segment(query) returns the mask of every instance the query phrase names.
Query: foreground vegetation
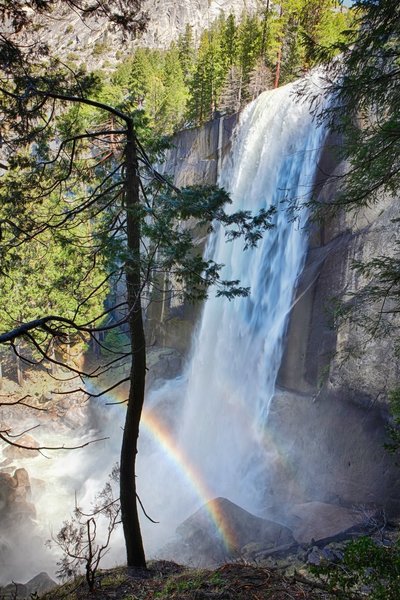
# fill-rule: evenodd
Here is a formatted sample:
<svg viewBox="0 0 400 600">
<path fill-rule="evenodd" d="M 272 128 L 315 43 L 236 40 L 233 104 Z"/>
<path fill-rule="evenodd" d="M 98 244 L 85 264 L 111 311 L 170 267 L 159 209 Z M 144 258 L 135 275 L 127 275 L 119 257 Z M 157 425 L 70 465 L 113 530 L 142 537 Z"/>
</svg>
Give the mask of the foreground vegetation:
<svg viewBox="0 0 400 600">
<path fill-rule="evenodd" d="M 98 586 L 96 593 L 97 600 L 151 600 L 155 599 L 196 600 L 268 600 L 307 599 L 312 600 L 332 598 L 326 586 L 301 575 L 285 576 L 280 571 L 242 563 L 226 564 L 214 570 L 191 569 L 166 561 L 154 561 L 149 564 L 149 571 L 141 573 L 130 573 L 125 566 L 101 572 L 98 579 Z M 45 600 L 83 600 L 89 596 L 84 581 L 77 580 L 57 588 L 41 598 Z"/>
<path fill-rule="evenodd" d="M 387 545 L 382 545 L 375 536 L 361 538 L 351 541 L 330 544 L 324 548 L 313 547 L 301 549 L 289 556 L 277 556 L 255 562 L 242 559 L 211 569 L 199 569 L 187 567 L 165 560 L 150 561 L 147 570 L 132 570 L 122 567 L 99 571 L 96 576 L 95 595 L 100 600 L 146 600 L 161 599 L 192 600 L 284 600 L 288 599 L 329 600 L 336 598 L 343 600 L 361 600 L 366 597 L 372 600 L 398 600 L 400 592 L 400 556 L 399 543 L 387 540 Z M 40 597 L 44 600 L 83 600 L 89 593 L 84 577 L 78 577 Z M 318 565 L 312 565 L 306 555 L 317 557 Z"/>
</svg>

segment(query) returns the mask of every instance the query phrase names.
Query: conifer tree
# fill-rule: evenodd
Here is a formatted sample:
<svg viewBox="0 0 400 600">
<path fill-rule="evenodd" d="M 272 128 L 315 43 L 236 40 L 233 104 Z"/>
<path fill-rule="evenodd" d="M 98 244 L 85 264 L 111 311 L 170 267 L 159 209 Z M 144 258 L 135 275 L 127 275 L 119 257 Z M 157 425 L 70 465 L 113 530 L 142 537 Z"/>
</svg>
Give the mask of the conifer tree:
<svg viewBox="0 0 400 600">
<path fill-rule="evenodd" d="M 164 135 L 173 133 L 179 126 L 182 126 L 186 108 L 187 94 L 187 90 L 184 79 L 184 75 L 179 57 L 179 51 L 176 45 L 172 45 L 165 55 L 163 63 L 163 99 L 160 106 L 159 117 L 157 124 L 156 131 Z"/>
<path fill-rule="evenodd" d="M 185 84 L 188 84 L 192 75 L 193 70 L 194 66 L 196 53 L 195 49 L 195 45 L 193 37 L 193 29 L 191 25 L 187 23 L 184 33 L 180 35 L 178 39 L 177 44 L 179 59 L 184 78 Z"/>
<path fill-rule="evenodd" d="M 224 74 L 220 43 L 220 37 L 215 26 L 202 34 L 200 41 L 195 70 L 189 85 L 190 99 L 188 106 L 188 118 L 198 124 L 200 124 L 211 118 L 218 105 L 219 94 L 223 84 Z"/>
<path fill-rule="evenodd" d="M 231 69 L 236 63 L 238 55 L 238 30 L 234 14 L 229 14 L 226 19 L 220 21 L 220 28 L 221 32 L 220 34 L 221 40 L 220 44 L 221 50 L 221 58 L 224 69 Z"/>
<path fill-rule="evenodd" d="M 244 15 L 239 26 L 238 35 L 239 40 L 238 61 L 242 75 L 242 83 L 241 102 L 248 100 L 250 96 L 248 88 L 251 73 L 254 68 L 261 53 L 262 32 L 260 26 L 260 19 L 255 15 Z"/>
</svg>

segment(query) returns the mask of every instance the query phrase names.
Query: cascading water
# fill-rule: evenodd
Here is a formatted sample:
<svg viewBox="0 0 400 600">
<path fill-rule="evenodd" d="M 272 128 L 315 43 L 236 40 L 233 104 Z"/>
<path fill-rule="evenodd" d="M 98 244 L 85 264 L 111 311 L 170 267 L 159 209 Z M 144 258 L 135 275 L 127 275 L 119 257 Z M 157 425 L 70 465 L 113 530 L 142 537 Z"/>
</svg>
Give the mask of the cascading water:
<svg viewBox="0 0 400 600">
<path fill-rule="evenodd" d="M 168 384 L 150 395 L 149 406 L 164 409 L 180 396 L 181 412 L 176 415 L 174 439 L 162 457 L 156 446 L 143 448 L 141 481 L 150 510 L 161 519 L 168 522 L 170 531 L 201 504 L 213 497 L 223 496 L 254 513 L 263 514 L 268 504 L 268 470 L 274 455 L 266 440 L 267 416 L 282 356 L 284 335 L 297 277 L 303 264 L 307 243 L 305 210 L 295 211 L 296 218 L 289 218 L 288 206 L 299 205 L 311 192 L 319 154 L 325 132 L 313 122 L 308 104 L 296 101 L 293 85 L 289 85 L 274 91 L 264 93 L 243 112 L 236 133 L 230 158 L 224 163 L 219 183 L 229 191 L 232 199 L 231 212 L 243 209 L 255 212 L 273 205 L 277 208 L 273 229 L 266 232 L 256 248 L 243 251 L 243 242 L 227 243 L 222 229 L 215 233 L 209 244 L 209 251 L 216 262 L 225 264 L 222 279 L 240 279 L 241 285 L 251 287 L 250 298 L 229 301 L 211 296 L 206 303 L 194 341 L 191 358 L 183 378 L 178 382 Z"/>
</svg>

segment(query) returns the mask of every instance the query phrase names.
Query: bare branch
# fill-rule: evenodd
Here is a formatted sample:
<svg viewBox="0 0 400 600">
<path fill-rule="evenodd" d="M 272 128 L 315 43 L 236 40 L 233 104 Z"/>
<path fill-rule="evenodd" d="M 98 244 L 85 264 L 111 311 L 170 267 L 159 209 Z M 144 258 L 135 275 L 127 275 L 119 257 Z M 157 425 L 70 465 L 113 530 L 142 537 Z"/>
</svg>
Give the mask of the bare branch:
<svg viewBox="0 0 400 600">
<path fill-rule="evenodd" d="M 29 431 L 39 426 L 36 426 L 22 433 L 17 436 L 13 436 L 7 431 L 0 431 L 0 439 L 7 443 L 7 444 L 23 450 L 40 451 L 47 450 L 45 451 L 68 450 L 74 450 L 84 448 L 92 444 L 109 439 L 108 437 L 98 438 L 94 440 L 91 440 L 82 444 L 74 446 L 68 446 L 64 445 L 58 446 L 34 446 L 36 447 L 28 446 L 12 441 L 11 437 L 19 437 L 28 431 Z"/>
<path fill-rule="evenodd" d="M 52 393 L 59 395 L 69 394 L 74 393 L 81 392 L 85 394 L 90 398 L 98 398 L 111 391 L 120 385 L 129 381 L 130 381 L 130 377 L 126 377 L 108 388 L 104 390 L 99 393 L 91 393 L 86 390 L 82 388 L 78 388 L 73 390 L 69 390 L 66 392 L 59 392 L 55 391 Z"/>
<path fill-rule="evenodd" d="M 25 398 L 29 398 L 33 397 L 29 394 L 26 394 L 26 395 L 19 399 L 15 401 L 9 402 L 1 402 L 0 400 L 0 407 L 21 406 L 32 409 L 33 410 L 46 412 L 47 410 L 46 408 L 40 407 L 24 402 Z M 0 399 L 1 397 L 5 397 L 7 396 L 0 395 Z"/>
</svg>

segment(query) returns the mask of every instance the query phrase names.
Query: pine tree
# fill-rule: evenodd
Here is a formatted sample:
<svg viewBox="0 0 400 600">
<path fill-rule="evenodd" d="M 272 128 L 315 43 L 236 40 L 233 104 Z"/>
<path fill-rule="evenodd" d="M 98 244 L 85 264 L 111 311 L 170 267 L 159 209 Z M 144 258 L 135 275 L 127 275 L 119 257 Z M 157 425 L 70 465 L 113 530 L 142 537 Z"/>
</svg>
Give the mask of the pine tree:
<svg viewBox="0 0 400 600">
<path fill-rule="evenodd" d="M 193 29 L 191 25 L 187 23 L 184 33 L 180 35 L 177 42 L 178 54 L 179 60 L 183 74 L 185 84 L 188 84 L 192 75 L 194 66 L 196 53 L 194 41 L 193 36 Z"/>
<path fill-rule="evenodd" d="M 241 101 L 242 103 L 250 98 L 250 95 L 248 87 L 250 79 L 250 75 L 255 66 L 258 59 L 261 53 L 262 41 L 262 37 L 261 22 L 257 15 L 244 15 L 239 26 L 238 37 L 239 41 L 238 60 L 238 64 L 242 73 L 242 82 Z"/>
<path fill-rule="evenodd" d="M 226 20 L 222 20 L 220 23 L 220 34 L 221 40 L 220 44 L 221 48 L 221 58 L 223 66 L 225 70 L 230 69 L 236 64 L 238 56 L 238 28 L 236 24 L 235 16 L 233 14 L 229 14 Z"/>
<path fill-rule="evenodd" d="M 172 45 L 165 55 L 163 69 L 163 99 L 160 106 L 156 127 L 156 131 L 161 134 L 170 134 L 174 132 L 178 126 L 182 126 L 186 108 L 187 96 L 187 89 L 185 85 L 184 76 L 179 58 L 179 51 L 177 47 Z"/>
<path fill-rule="evenodd" d="M 223 85 L 224 77 L 224 71 L 223 67 L 219 33 L 215 26 L 213 28 L 203 33 L 201 37 L 197 58 L 196 65 L 192 78 L 189 84 L 190 100 L 188 104 L 188 119 L 195 122 L 196 124 L 200 124 L 212 118 L 214 112 L 218 105 L 219 95 Z"/>
</svg>

